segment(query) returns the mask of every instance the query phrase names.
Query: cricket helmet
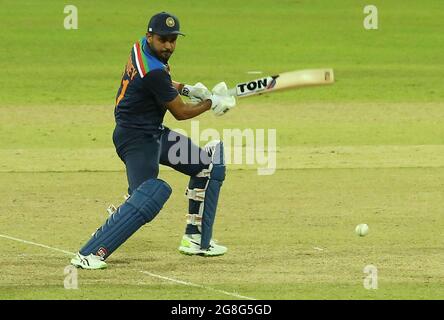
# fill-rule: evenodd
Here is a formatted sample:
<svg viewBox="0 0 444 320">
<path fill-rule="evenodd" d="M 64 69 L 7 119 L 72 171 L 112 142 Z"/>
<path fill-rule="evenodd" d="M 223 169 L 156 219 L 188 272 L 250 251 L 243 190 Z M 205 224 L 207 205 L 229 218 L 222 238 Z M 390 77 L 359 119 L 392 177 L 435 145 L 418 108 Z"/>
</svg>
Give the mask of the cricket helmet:
<svg viewBox="0 0 444 320">
<path fill-rule="evenodd" d="M 152 16 L 148 24 L 147 31 L 151 33 L 157 34 L 162 36 L 169 35 L 175 35 L 173 34 L 181 35 L 185 35 L 180 32 L 180 24 L 178 19 L 176 16 L 166 12 L 162 12 Z"/>
</svg>

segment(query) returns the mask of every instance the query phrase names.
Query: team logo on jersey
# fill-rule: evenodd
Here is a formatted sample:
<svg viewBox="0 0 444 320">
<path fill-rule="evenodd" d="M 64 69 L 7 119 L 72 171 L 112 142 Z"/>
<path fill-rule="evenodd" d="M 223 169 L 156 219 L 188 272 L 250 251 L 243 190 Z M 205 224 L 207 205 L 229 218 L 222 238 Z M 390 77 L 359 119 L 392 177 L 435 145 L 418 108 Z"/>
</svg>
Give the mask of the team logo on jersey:
<svg viewBox="0 0 444 320">
<path fill-rule="evenodd" d="M 172 17 L 168 17 L 166 20 L 166 25 L 169 27 L 173 27 L 175 26 L 175 22 L 173 18 Z"/>
</svg>

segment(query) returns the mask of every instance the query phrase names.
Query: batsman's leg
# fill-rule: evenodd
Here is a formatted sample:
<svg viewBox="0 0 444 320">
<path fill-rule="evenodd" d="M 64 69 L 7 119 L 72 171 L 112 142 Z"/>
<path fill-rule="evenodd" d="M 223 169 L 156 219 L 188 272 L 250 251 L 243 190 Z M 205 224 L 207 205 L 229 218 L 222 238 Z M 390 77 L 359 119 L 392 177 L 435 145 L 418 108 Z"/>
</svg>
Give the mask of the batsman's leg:
<svg viewBox="0 0 444 320">
<path fill-rule="evenodd" d="M 203 149 L 194 144 L 189 138 L 171 130 L 167 129 L 166 134 L 162 136 L 161 143 L 161 150 L 160 163 L 171 167 L 178 171 L 190 176 L 190 179 L 186 193 L 189 200 L 189 211 L 187 217 L 187 226 L 179 248 L 180 252 L 185 254 L 211 256 L 221 255 L 228 251 L 226 247 L 217 244 L 212 239 L 212 234 L 216 213 L 220 190 L 225 177 L 225 165 L 223 153 L 223 144 L 219 141 L 213 141 L 208 143 Z M 169 158 L 170 156 L 181 158 L 179 162 Z"/>
<path fill-rule="evenodd" d="M 192 207 L 187 217 L 187 223 L 197 227 L 200 233 L 186 233 L 182 240 L 179 251 L 185 254 L 200 254 L 206 256 L 215 256 L 224 254 L 227 250 L 226 247 L 216 244 L 212 239 L 213 226 L 215 221 L 216 213 L 220 191 L 224 180 L 226 172 L 223 149 L 223 142 L 215 140 L 208 143 L 204 148 L 211 158 L 211 162 L 208 167 L 200 172 L 195 176 L 190 177 L 190 181 L 186 193 L 187 197 L 191 200 L 190 207 L 194 206 L 197 202 L 197 212 L 193 212 Z"/>
<path fill-rule="evenodd" d="M 159 179 L 149 179 L 140 185 L 124 203 L 110 216 L 102 227 L 98 229 L 92 237 L 81 249 L 77 256 L 70 261 L 75 266 L 87 269 L 98 269 L 105 268 L 107 264 L 103 261 L 107 258 L 133 234 L 141 227 L 155 218 L 171 194 L 171 188 L 167 183 Z"/>
<path fill-rule="evenodd" d="M 129 187 L 128 191 L 131 196 L 118 209 L 112 208 L 110 216 L 104 225 L 96 231 L 91 239 L 80 251 L 71 263 L 79 267 L 90 269 L 106 268 L 104 260 L 144 224 L 152 220 L 157 214 L 169 197 L 171 190 L 167 183 L 157 178 L 159 170 L 160 140 L 160 135 L 148 135 L 140 130 L 133 129 L 116 126 L 113 135 L 113 141 L 118 155 L 125 164 Z"/>
</svg>

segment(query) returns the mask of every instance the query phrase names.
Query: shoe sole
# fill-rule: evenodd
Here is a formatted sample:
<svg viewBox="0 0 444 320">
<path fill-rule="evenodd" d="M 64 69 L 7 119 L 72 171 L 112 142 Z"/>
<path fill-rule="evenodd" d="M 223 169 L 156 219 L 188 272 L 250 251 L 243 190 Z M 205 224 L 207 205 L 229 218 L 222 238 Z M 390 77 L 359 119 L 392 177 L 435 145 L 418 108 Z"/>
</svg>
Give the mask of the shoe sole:
<svg viewBox="0 0 444 320">
<path fill-rule="evenodd" d="M 83 265 L 75 263 L 71 263 L 71 265 L 72 265 L 79 269 L 88 270 L 97 270 L 106 269 L 107 267 L 107 265 L 105 265 L 101 267 L 96 268 L 84 267 Z"/>
<path fill-rule="evenodd" d="M 203 251 L 195 252 L 190 252 L 185 250 L 181 248 L 178 248 L 179 252 L 185 255 L 192 256 L 194 255 L 206 257 L 211 257 L 224 255 L 227 252 L 216 254 L 209 254 Z"/>
</svg>

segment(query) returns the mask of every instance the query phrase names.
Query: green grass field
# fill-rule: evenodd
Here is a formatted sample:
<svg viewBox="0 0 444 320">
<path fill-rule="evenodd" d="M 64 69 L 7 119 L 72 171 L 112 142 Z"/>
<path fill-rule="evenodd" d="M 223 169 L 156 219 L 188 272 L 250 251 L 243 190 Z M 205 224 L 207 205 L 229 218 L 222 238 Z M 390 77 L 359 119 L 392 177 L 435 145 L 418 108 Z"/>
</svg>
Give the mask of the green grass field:
<svg viewBox="0 0 444 320">
<path fill-rule="evenodd" d="M 371 1 L 379 10 L 379 30 L 365 30 L 363 26 L 365 1 L 357 0 L 218 1 L 136 1 L 72 1 L 79 9 L 79 30 L 64 30 L 64 3 L 25 1 L 1 1 L 0 22 L 0 191 L 0 299 L 342 299 L 444 299 L 444 80 L 443 36 L 444 4 L 441 0 L 409 0 Z M 218 119 L 209 113 L 199 117 L 201 128 L 277 129 L 277 170 L 272 176 L 257 175 L 257 165 L 229 165 L 214 231 L 216 239 L 229 247 L 227 255 L 211 259 L 179 255 L 177 248 L 184 229 L 187 202 L 183 194 L 189 178 L 164 168 L 159 175 L 173 187 L 173 194 L 157 219 L 140 230 L 109 258 L 107 271 L 78 271 L 78 290 L 64 289 L 64 270 L 70 258 L 106 218 L 106 206 L 121 203 L 127 187 L 124 168 L 114 151 L 111 136 L 114 125 L 113 109 L 115 96 L 132 43 L 144 34 L 149 16 L 165 9 L 178 15 L 186 37 L 180 38 L 171 61 L 173 79 L 189 83 L 200 81 L 210 87 L 223 79 L 230 85 L 252 78 L 248 71 L 261 71 L 265 74 L 308 68 L 333 67 L 337 81 L 333 86 L 289 91 L 243 100 L 228 114 Z M 363 284 L 367 264 L 378 268 L 378 290 L 366 290 Z M 178 122 L 167 114 L 165 125 L 190 131 L 190 121 Z M 358 223 L 369 223 L 370 235 L 359 238 L 353 231 Z"/>
</svg>

